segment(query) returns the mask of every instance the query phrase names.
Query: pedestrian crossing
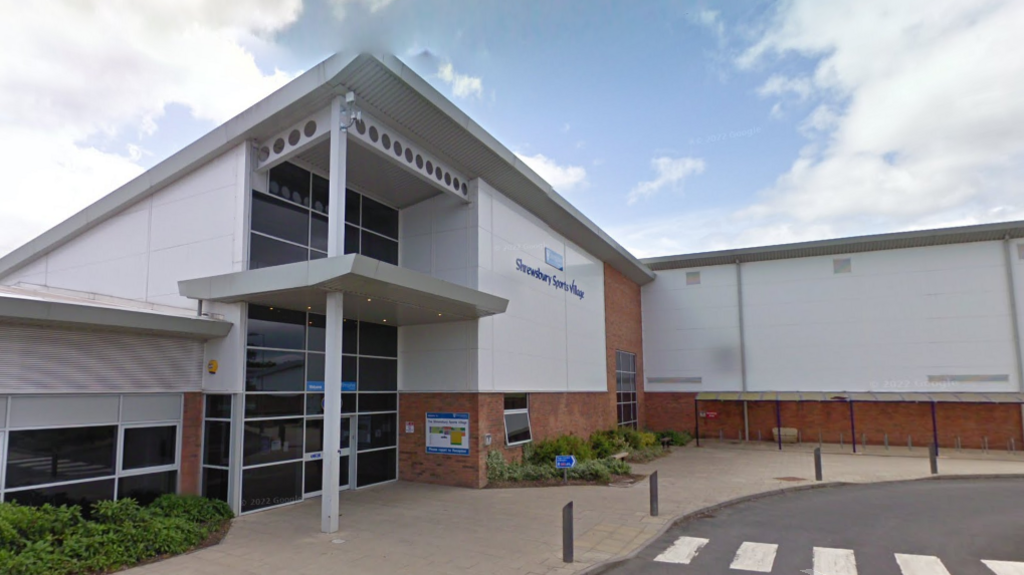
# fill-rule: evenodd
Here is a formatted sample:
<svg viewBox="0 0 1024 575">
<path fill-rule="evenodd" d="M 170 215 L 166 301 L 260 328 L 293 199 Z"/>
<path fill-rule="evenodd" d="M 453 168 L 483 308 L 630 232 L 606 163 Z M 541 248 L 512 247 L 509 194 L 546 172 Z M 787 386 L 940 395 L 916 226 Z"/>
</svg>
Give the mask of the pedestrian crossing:
<svg viewBox="0 0 1024 575">
<path fill-rule="evenodd" d="M 731 570 L 749 572 L 772 573 L 780 545 L 770 543 L 745 541 L 739 545 L 729 566 Z M 813 546 L 812 553 L 813 567 L 802 572 L 808 575 L 859 575 L 854 550 Z M 656 562 L 687 565 L 699 563 L 698 556 L 711 540 L 705 538 L 682 536 L 674 541 L 672 545 L 654 558 Z M 951 575 L 941 559 L 935 556 L 895 553 L 893 558 L 902 575 Z M 1024 575 L 1024 562 L 981 560 L 982 564 L 994 575 Z"/>
</svg>

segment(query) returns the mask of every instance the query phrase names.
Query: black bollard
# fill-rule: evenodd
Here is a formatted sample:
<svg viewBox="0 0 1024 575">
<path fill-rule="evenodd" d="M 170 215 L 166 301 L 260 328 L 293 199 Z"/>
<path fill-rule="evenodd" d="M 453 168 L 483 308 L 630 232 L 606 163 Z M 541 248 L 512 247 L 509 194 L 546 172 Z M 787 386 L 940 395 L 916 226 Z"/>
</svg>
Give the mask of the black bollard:
<svg viewBox="0 0 1024 575">
<path fill-rule="evenodd" d="M 563 563 L 574 563 L 573 534 L 573 502 L 570 502 L 563 507 L 562 517 L 563 523 Z"/>
<path fill-rule="evenodd" d="M 656 471 L 651 474 L 649 479 L 650 485 L 650 515 L 653 517 L 657 517 L 659 513 L 658 506 L 658 472 Z"/>
<path fill-rule="evenodd" d="M 821 451 L 821 447 L 815 448 L 814 453 L 815 477 L 816 481 L 822 481 L 823 477 L 822 462 Z"/>
</svg>

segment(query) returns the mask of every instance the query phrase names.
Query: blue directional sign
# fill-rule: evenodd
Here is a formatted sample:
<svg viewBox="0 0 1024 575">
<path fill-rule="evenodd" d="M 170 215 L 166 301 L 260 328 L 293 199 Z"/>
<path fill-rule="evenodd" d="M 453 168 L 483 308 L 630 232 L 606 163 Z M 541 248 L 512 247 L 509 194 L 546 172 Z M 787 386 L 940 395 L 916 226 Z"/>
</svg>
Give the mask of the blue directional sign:
<svg viewBox="0 0 1024 575">
<path fill-rule="evenodd" d="M 556 455 L 555 465 L 557 469 L 570 469 L 575 467 L 577 461 L 575 455 Z"/>
</svg>

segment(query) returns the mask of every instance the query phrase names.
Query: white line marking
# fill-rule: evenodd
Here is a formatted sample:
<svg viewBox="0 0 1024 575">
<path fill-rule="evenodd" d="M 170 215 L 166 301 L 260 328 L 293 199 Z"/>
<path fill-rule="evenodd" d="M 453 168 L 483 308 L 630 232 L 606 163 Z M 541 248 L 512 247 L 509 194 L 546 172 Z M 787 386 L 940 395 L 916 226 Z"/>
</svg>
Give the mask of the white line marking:
<svg viewBox="0 0 1024 575">
<path fill-rule="evenodd" d="M 813 547 L 813 571 L 825 575 L 857 575 L 855 556 L 853 550 Z"/>
<path fill-rule="evenodd" d="M 896 553 L 895 557 L 903 575 L 951 575 L 939 558 L 934 556 L 914 555 L 900 554 Z"/>
<path fill-rule="evenodd" d="M 997 575 L 1024 575 L 1024 563 L 1018 562 L 1000 561 L 982 560 L 983 565 L 984 564 Z"/>
<path fill-rule="evenodd" d="M 749 542 L 744 542 L 739 548 L 730 566 L 730 569 L 751 571 L 768 573 L 771 572 L 778 547 L 776 544 L 769 544 Z"/>
<path fill-rule="evenodd" d="M 697 554 L 709 541 L 708 539 L 681 536 L 673 544 L 673 545 L 657 556 L 654 560 L 660 562 L 684 564 L 689 564 Z"/>
</svg>

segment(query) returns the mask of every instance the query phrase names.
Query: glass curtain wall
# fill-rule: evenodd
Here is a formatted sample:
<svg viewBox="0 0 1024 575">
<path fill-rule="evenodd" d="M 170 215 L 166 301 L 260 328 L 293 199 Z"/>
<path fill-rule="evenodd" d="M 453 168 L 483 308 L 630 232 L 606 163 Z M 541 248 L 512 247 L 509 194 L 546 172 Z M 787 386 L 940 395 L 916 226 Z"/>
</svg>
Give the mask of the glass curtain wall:
<svg viewBox="0 0 1024 575">
<path fill-rule="evenodd" d="M 316 313 L 250 305 L 248 313 L 242 484 L 242 512 L 291 503 L 321 490 L 322 462 L 314 455 L 321 452 L 323 443 L 326 317 Z M 358 487 L 395 479 L 397 475 L 397 328 L 345 319 L 343 336 L 342 381 L 342 413 L 356 416 L 355 483 Z M 342 485 L 349 483 L 347 457 L 342 457 Z M 348 418 L 343 418 L 343 449 L 351 440 L 348 431 Z"/>
<path fill-rule="evenodd" d="M 268 194 L 253 189 L 252 194 L 249 270 L 327 257 L 328 245 L 328 180 L 288 162 L 269 170 Z M 351 190 L 346 190 L 345 253 L 357 253 L 396 265 L 398 264 L 399 211 Z"/>
</svg>

